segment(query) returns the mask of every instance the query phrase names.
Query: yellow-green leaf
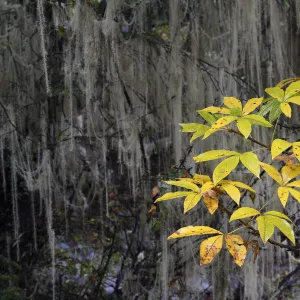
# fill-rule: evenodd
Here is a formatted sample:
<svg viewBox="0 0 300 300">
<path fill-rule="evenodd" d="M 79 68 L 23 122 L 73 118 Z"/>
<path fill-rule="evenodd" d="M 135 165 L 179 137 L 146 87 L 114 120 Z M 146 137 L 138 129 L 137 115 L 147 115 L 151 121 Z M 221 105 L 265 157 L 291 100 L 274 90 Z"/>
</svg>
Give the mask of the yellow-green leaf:
<svg viewBox="0 0 300 300">
<path fill-rule="evenodd" d="M 223 117 L 219 119 L 212 125 L 211 129 L 214 130 L 222 128 L 234 121 L 238 119 L 238 117 L 234 116 L 226 116 L 224 117 Z"/>
<path fill-rule="evenodd" d="M 293 244 L 295 244 L 295 241 L 294 232 L 290 224 L 285 220 L 281 218 L 274 216 L 266 216 L 267 222 L 273 223 Z"/>
<path fill-rule="evenodd" d="M 234 185 L 230 184 L 222 184 L 222 187 L 231 198 L 239 205 L 240 201 L 240 196 L 241 196 L 240 192 Z"/>
<path fill-rule="evenodd" d="M 202 111 L 200 110 L 197 111 L 201 117 L 211 125 L 216 121 L 216 119 L 211 113 Z"/>
<path fill-rule="evenodd" d="M 204 195 L 204 199 L 203 200 L 207 208 L 210 213 L 211 214 L 215 214 L 213 213 L 217 210 L 218 206 L 218 200 L 219 199 L 213 198 L 209 196 Z"/>
<path fill-rule="evenodd" d="M 193 180 L 202 185 L 206 182 L 211 181 L 211 178 L 208 176 L 207 175 L 203 175 L 195 173 L 193 177 Z"/>
<path fill-rule="evenodd" d="M 243 165 L 251 172 L 256 176 L 259 178 L 260 174 L 260 168 L 259 161 L 256 154 L 255 154 L 251 152 L 246 152 L 240 155 L 240 159 Z"/>
<path fill-rule="evenodd" d="M 293 145 L 293 152 L 297 159 L 300 161 L 300 142 L 294 142 Z"/>
<path fill-rule="evenodd" d="M 260 214 L 261 213 L 257 210 L 253 208 L 247 207 L 242 207 L 233 212 L 233 213 L 230 218 L 229 222 L 236 220 L 245 218 L 255 216 Z"/>
<path fill-rule="evenodd" d="M 297 93 L 300 92 L 300 81 L 297 81 L 292 83 L 286 88 L 285 93 L 285 99 L 287 99 L 291 97 Z"/>
<path fill-rule="evenodd" d="M 214 113 L 226 114 L 230 114 L 230 110 L 228 108 L 224 108 L 212 106 L 205 108 L 199 111 Z"/>
<path fill-rule="evenodd" d="M 246 139 L 247 139 L 250 134 L 252 130 L 252 126 L 250 122 L 246 119 L 241 118 L 237 120 L 237 126 L 239 130 L 243 135 Z"/>
<path fill-rule="evenodd" d="M 192 158 L 197 162 L 203 162 L 217 159 L 226 157 L 228 156 L 239 155 L 239 153 L 234 151 L 224 150 L 213 150 L 206 152 Z"/>
<path fill-rule="evenodd" d="M 185 197 L 194 192 L 184 191 L 177 191 L 179 192 L 167 193 L 165 194 L 161 197 L 155 200 L 157 201 L 154 202 L 157 202 L 167 200 L 173 199 L 181 197 Z"/>
<path fill-rule="evenodd" d="M 282 178 L 279 172 L 272 166 L 268 164 L 260 162 L 261 167 L 265 170 L 267 174 L 275 180 L 275 181 L 281 185 L 282 183 Z"/>
<path fill-rule="evenodd" d="M 300 192 L 297 190 L 292 188 L 288 188 L 289 190 L 289 191 L 294 198 L 299 202 L 300 202 Z"/>
<path fill-rule="evenodd" d="M 264 215 L 268 215 L 278 217 L 286 220 L 290 222 L 291 222 L 293 221 L 284 214 L 277 211 L 269 211 L 265 213 L 264 214 Z"/>
<path fill-rule="evenodd" d="M 273 234 L 274 232 L 274 226 L 273 222 L 269 222 L 272 220 L 268 219 L 270 220 L 267 219 L 272 217 L 268 216 L 260 216 L 256 219 L 258 226 L 258 230 L 261 238 L 264 243 L 266 243 Z"/>
<path fill-rule="evenodd" d="M 192 193 L 187 196 L 184 201 L 184 214 L 190 210 L 195 207 L 200 200 L 202 195 L 198 193 Z"/>
<path fill-rule="evenodd" d="M 298 105 L 300 105 L 300 96 L 294 96 L 296 97 L 289 98 L 287 101 L 287 102 L 292 103 Z"/>
<path fill-rule="evenodd" d="M 202 265 L 209 264 L 220 251 L 222 249 L 223 241 L 223 235 L 219 235 L 217 236 L 211 237 L 203 241 L 200 246 L 200 266 Z"/>
<path fill-rule="evenodd" d="M 283 206 L 284 207 L 285 207 L 288 199 L 289 193 L 289 191 L 287 187 L 279 187 L 277 191 L 278 195 L 279 198 Z"/>
<path fill-rule="evenodd" d="M 248 100 L 243 109 L 243 115 L 247 115 L 257 108 L 262 103 L 263 99 L 262 97 L 260 98 L 253 98 Z"/>
<path fill-rule="evenodd" d="M 267 88 L 266 87 L 265 92 L 268 94 L 272 97 L 281 101 L 284 96 L 284 92 L 281 88 L 277 87 L 272 87 L 274 88 Z"/>
<path fill-rule="evenodd" d="M 193 183 L 186 181 L 182 181 L 182 180 L 180 181 L 165 181 L 167 184 L 176 186 L 186 188 L 191 190 L 197 193 L 200 192 L 200 188 L 196 185 Z"/>
<path fill-rule="evenodd" d="M 213 182 L 209 181 L 209 182 L 204 183 L 202 187 L 201 188 L 201 194 L 203 194 L 212 189 L 214 186 Z"/>
<path fill-rule="evenodd" d="M 288 187 L 296 187 L 300 188 L 300 180 L 298 180 L 293 182 L 292 182 L 286 185 Z"/>
<path fill-rule="evenodd" d="M 258 115 L 252 114 L 251 115 L 247 115 L 243 117 L 243 119 L 247 119 L 248 120 L 252 123 L 250 124 L 255 124 L 266 127 L 272 127 L 272 124 L 267 121 L 264 117 Z"/>
<path fill-rule="evenodd" d="M 231 109 L 234 108 L 239 108 L 242 112 L 242 106 L 241 101 L 234 97 L 224 97 L 224 105 Z"/>
<path fill-rule="evenodd" d="M 254 189 L 247 185 L 241 182 L 228 180 L 223 180 L 219 183 L 221 184 L 224 183 L 228 183 L 241 188 L 244 189 L 246 189 L 254 193 L 256 193 L 256 191 Z"/>
<path fill-rule="evenodd" d="M 212 129 L 207 130 L 203 136 L 202 140 L 206 139 L 208 137 L 212 134 L 218 131 L 220 129 L 214 129 L 210 128 Z"/>
<path fill-rule="evenodd" d="M 289 118 L 291 118 L 291 106 L 286 102 L 282 103 L 281 102 L 280 107 L 281 111 Z"/>
<path fill-rule="evenodd" d="M 276 139 L 272 142 L 271 151 L 272 159 L 273 159 L 287 149 L 292 146 L 292 143 L 290 143 L 284 140 L 280 139 Z"/>
<path fill-rule="evenodd" d="M 195 140 L 203 135 L 204 135 L 204 133 L 208 131 L 207 129 L 205 132 L 199 131 L 195 132 L 192 136 L 190 140 L 190 144 L 191 143 Z"/>
<path fill-rule="evenodd" d="M 197 123 L 181 123 L 178 125 L 182 126 L 181 132 L 197 132 L 199 131 L 204 133 L 204 132 L 210 128 L 209 126 Z"/>
<path fill-rule="evenodd" d="M 239 157 L 237 156 L 233 156 L 231 157 L 226 159 L 221 162 L 215 169 L 213 173 L 213 181 L 215 185 L 221 180 L 227 176 L 233 169 L 235 169 L 239 162 Z"/>
<path fill-rule="evenodd" d="M 300 173 L 300 165 L 298 164 L 296 165 L 284 166 L 281 171 L 282 174 L 283 184 L 284 185 L 294 178 L 298 176 Z"/>
<path fill-rule="evenodd" d="M 244 242 L 241 236 L 237 235 L 227 234 L 225 236 L 226 246 L 231 255 L 233 256 L 235 263 L 241 267 L 244 263 L 246 256 L 247 250 L 245 246 L 244 247 Z"/>
<path fill-rule="evenodd" d="M 179 238 L 189 236 L 193 236 L 211 234 L 221 234 L 223 233 L 213 228 L 206 226 L 188 226 L 179 229 L 174 233 L 168 237 L 168 239 Z"/>
</svg>

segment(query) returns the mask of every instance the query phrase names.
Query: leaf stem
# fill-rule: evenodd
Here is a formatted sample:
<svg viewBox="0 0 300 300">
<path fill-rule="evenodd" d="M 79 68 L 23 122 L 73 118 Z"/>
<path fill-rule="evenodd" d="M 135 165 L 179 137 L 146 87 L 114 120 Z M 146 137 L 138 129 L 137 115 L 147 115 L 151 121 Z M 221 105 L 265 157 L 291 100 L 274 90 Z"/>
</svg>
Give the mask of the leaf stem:
<svg viewBox="0 0 300 300">
<path fill-rule="evenodd" d="M 275 130 L 276 131 L 279 119 L 280 116 L 278 116 L 274 129 L 272 136 L 272 142 L 273 142 L 275 134 Z"/>
<path fill-rule="evenodd" d="M 234 230 L 228 233 L 228 234 L 232 234 L 232 233 L 244 228 L 248 228 L 245 226 L 240 226 L 242 227 L 237 228 Z"/>
</svg>

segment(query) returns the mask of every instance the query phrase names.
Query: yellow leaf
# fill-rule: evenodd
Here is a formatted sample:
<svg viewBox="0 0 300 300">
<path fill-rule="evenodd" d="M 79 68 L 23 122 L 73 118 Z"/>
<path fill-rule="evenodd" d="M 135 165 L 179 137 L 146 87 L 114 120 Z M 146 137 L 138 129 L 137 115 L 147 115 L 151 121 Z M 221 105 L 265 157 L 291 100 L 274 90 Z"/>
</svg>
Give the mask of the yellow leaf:
<svg viewBox="0 0 300 300">
<path fill-rule="evenodd" d="M 240 192 L 234 185 L 230 184 L 222 184 L 222 187 L 231 198 L 239 205 L 240 201 L 240 196 L 241 196 Z"/>
<path fill-rule="evenodd" d="M 238 155 L 239 155 L 239 153 L 234 151 L 224 150 L 213 150 L 206 152 L 192 158 L 197 162 L 203 162 L 217 159 L 229 156 Z"/>
<path fill-rule="evenodd" d="M 281 171 L 282 174 L 283 184 L 284 185 L 294 178 L 298 176 L 300 173 L 300 165 L 298 164 L 296 165 L 284 166 Z"/>
<path fill-rule="evenodd" d="M 287 149 L 292 146 L 292 143 L 290 143 L 284 140 L 279 139 L 275 139 L 272 143 L 271 150 L 272 159 L 273 159 Z"/>
<path fill-rule="evenodd" d="M 202 265 L 209 264 L 220 251 L 222 249 L 223 239 L 223 235 L 219 235 L 217 236 L 211 237 L 203 241 L 200 246 L 200 266 Z"/>
<path fill-rule="evenodd" d="M 263 99 L 262 97 L 260 98 L 253 98 L 248 100 L 243 109 L 243 115 L 247 115 L 257 108 L 262 103 Z"/>
<path fill-rule="evenodd" d="M 246 189 L 254 193 L 256 193 L 256 191 L 254 189 L 247 185 L 241 182 L 228 180 L 223 180 L 219 183 L 221 184 L 224 183 L 228 183 L 241 188 L 244 189 Z"/>
<path fill-rule="evenodd" d="M 202 195 L 198 193 L 192 193 L 187 196 L 184 201 L 184 214 L 190 210 L 197 205 L 197 204 L 200 200 Z"/>
<path fill-rule="evenodd" d="M 259 211 L 253 208 L 247 207 L 242 207 L 233 212 L 233 213 L 230 218 L 229 222 L 236 220 L 245 218 L 250 217 L 257 215 L 261 214 L 260 213 Z"/>
<path fill-rule="evenodd" d="M 286 79 L 285 79 L 278 83 L 276 86 L 280 88 L 284 87 L 284 86 L 293 82 L 299 79 L 297 78 L 288 78 Z"/>
<path fill-rule="evenodd" d="M 259 161 L 256 154 L 255 154 L 251 152 L 246 152 L 240 155 L 240 159 L 243 165 L 251 172 L 256 176 L 259 178 L 260 174 L 260 168 Z"/>
<path fill-rule="evenodd" d="M 285 220 L 281 218 L 274 216 L 266 216 L 266 221 L 274 224 L 295 246 L 295 239 L 293 230 L 290 224 Z"/>
<path fill-rule="evenodd" d="M 210 177 L 206 175 L 202 175 L 195 173 L 197 174 L 194 174 L 193 178 L 196 182 L 201 184 L 202 185 L 206 182 L 211 181 Z"/>
<path fill-rule="evenodd" d="M 194 192 L 183 191 L 179 191 L 177 192 L 171 193 L 167 193 L 165 194 L 161 197 L 155 200 L 157 201 L 154 202 L 157 202 L 167 200 L 174 199 L 176 198 L 188 196 L 190 194 Z"/>
<path fill-rule="evenodd" d="M 284 207 L 285 207 L 288 199 L 289 193 L 289 189 L 286 187 L 279 187 L 277 192 L 278 194 L 278 196 L 283 206 Z"/>
<path fill-rule="evenodd" d="M 191 190 L 197 193 L 200 192 L 200 188 L 198 186 L 193 183 L 186 181 L 165 181 L 167 184 L 176 186 L 186 188 Z"/>
<path fill-rule="evenodd" d="M 218 199 L 210 197 L 211 196 L 204 196 L 204 199 L 203 200 L 207 208 L 210 213 L 211 214 L 212 214 L 217 210 L 218 206 Z"/>
<path fill-rule="evenodd" d="M 201 194 L 203 194 L 212 189 L 214 186 L 213 182 L 209 181 L 210 182 L 206 182 L 201 188 Z"/>
<path fill-rule="evenodd" d="M 247 119 L 252 124 L 254 124 L 266 127 L 272 127 L 272 124 L 267 121 L 264 117 L 258 115 L 253 114 L 249 115 L 243 116 L 243 119 Z"/>
<path fill-rule="evenodd" d="M 268 220 L 270 217 L 266 216 L 260 216 L 256 219 L 258 226 L 258 230 L 261 238 L 264 243 L 266 243 L 273 234 L 274 232 L 274 226 L 273 222 L 270 222 L 270 219 Z"/>
<path fill-rule="evenodd" d="M 210 130 L 206 131 L 202 139 L 203 140 L 210 136 L 212 134 L 218 131 L 220 129 L 208 129 Z"/>
<path fill-rule="evenodd" d="M 282 178 L 279 172 L 272 166 L 268 164 L 260 162 L 261 167 L 265 170 L 267 174 L 275 180 L 275 181 L 281 185 L 282 185 Z"/>
<path fill-rule="evenodd" d="M 268 215 L 278 217 L 286 220 L 290 222 L 292 222 L 291 219 L 290 219 L 284 214 L 277 211 L 269 211 L 265 213 L 264 214 L 264 215 Z"/>
<path fill-rule="evenodd" d="M 217 107 L 213 106 L 209 106 L 211 107 L 208 107 L 200 111 L 214 113 L 226 114 L 230 114 L 230 110 L 226 108 Z"/>
<path fill-rule="evenodd" d="M 300 81 L 297 81 L 292 83 L 286 88 L 285 93 L 285 99 L 287 99 L 291 97 L 297 93 L 300 92 Z"/>
<path fill-rule="evenodd" d="M 213 228 L 206 226 L 188 226 L 186 227 L 181 228 L 174 233 L 168 237 L 168 239 L 179 238 L 189 236 L 193 236 L 211 234 L 221 234 L 223 233 Z"/>
<path fill-rule="evenodd" d="M 250 134 L 252 129 L 252 125 L 251 124 L 248 120 L 241 118 L 237 120 L 237 126 L 239 130 L 243 135 L 246 139 L 247 139 Z"/>
<path fill-rule="evenodd" d="M 287 102 L 292 103 L 298 105 L 300 105 L 300 96 L 294 96 L 296 97 L 289 98 L 287 101 Z"/>
<path fill-rule="evenodd" d="M 298 160 L 300 161 L 300 142 L 294 142 L 293 145 L 293 152 Z"/>
<path fill-rule="evenodd" d="M 298 180 L 293 182 L 292 182 L 286 185 L 288 187 L 296 187 L 300 188 L 300 180 Z"/>
<path fill-rule="evenodd" d="M 244 263 L 246 256 L 247 250 L 244 244 L 242 237 L 238 235 L 226 234 L 225 236 L 226 246 L 231 255 L 233 256 L 235 263 L 241 267 Z"/>
<path fill-rule="evenodd" d="M 211 129 L 213 130 L 222 128 L 234 121 L 238 119 L 238 117 L 234 116 L 225 116 L 227 117 L 223 117 L 219 119 L 212 125 Z"/>
<path fill-rule="evenodd" d="M 221 180 L 227 176 L 233 169 L 235 169 L 239 162 L 239 157 L 237 156 L 233 156 L 231 157 L 226 159 L 221 162 L 215 169 L 213 173 L 213 181 L 215 185 Z"/>
<path fill-rule="evenodd" d="M 265 92 L 268 94 L 272 97 L 279 100 L 280 102 L 284 96 L 284 92 L 281 88 L 277 87 L 272 87 L 274 88 L 267 88 L 266 87 Z"/>
<path fill-rule="evenodd" d="M 282 103 L 281 102 L 280 107 L 281 111 L 289 118 L 291 118 L 291 106 L 286 102 Z"/>
<path fill-rule="evenodd" d="M 294 198 L 299 202 L 300 202 L 300 192 L 299 191 L 292 188 L 288 188 L 289 190 L 289 191 Z"/>
<path fill-rule="evenodd" d="M 232 109 L 233 108 L 240 108 L 238 109 L 242 110 L 242 106 L 241 101 L 234 97 L 224 97 L 224 106 L 225 104 L 228 108 Z"/>
</svg>

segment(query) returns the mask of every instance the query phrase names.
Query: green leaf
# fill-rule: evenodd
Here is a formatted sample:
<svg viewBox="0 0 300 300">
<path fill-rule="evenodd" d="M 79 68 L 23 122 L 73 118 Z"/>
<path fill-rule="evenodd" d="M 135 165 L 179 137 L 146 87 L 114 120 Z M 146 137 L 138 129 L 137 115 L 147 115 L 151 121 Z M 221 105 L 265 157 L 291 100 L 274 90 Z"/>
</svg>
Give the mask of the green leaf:
<svg viewBox="0 0 300 300">
<path fill-rule="evenodd" d="M 237 120 L 237 126 L 239 130 L 243 135 L 243 136 L 247 139 L 250 134 L 252 130 L 252 126 L 250 122 L 248 120 L 241 118 Z"/>
<path fill-rule="evenodd" d="M 240 117 L 242 113 L 241 109 L 237 107 L 235 107 L 230 110 L 230 115 L 233 116 Z"/>
<path fill-rule="evenodd" d="M 290 143 L 284 140 L 279 139 L 275 139 L 272 143 L 271 150 L 272 159 L 273 159 L 287 149 L 292 146 L 292 143 Z"/>
<path fill-rule="evenodd" d="M 227 176 L 233 169 L 235 169 L 239 162 L 239 157 L 237 156 L 233 156 L 231 157 L 226 159 L 221 162 L 215 169 L 213 173 L 213 181 L 215 185 L 221 180 Z"/>
<path fill-rule="evenodd" d="M 286 220 L 290 222 L 291 222 L 293 221 L 284 214 L 280 212 L 276 211 L 269 211 L 265 213 L 264 214 L 264 215 L 268 215 L 278 217 Z"/>
<path fill-rule="evenodd" d="M 267 219 L 272 217 L 268 216 L 260 216 L 256 219 L 258 226 L 258 230 L 261 238 L 264 243 L 266 243 L 273 234 L 274 232 L 274 226 L 273 222 L 269 222 L 272 220 L 268 219 L 270 220 Z"/>
<path fill-rule="evenodd" d="M 247 115 L 242 118 L 245 119 L 249 121 L 250 121 L 251 124 L 255 124 L 266 127 L 272 127 L 272 124 L 268 122 L 265 118 L 259 115 L 251 114 L 252 115 Z"/>
<path fill-rule="evenodd" d="M 233 213 L 230 218 L 229 222 L 231 222 L 235 220 L 246 218 L 258 215 L 261 213 L 259 211 L 253 208 L 247 207 L 242 207 L 233 212 Z"/>
<path fill-rule="evenodd" d="M 265 92 L 268 94 L 272 97 L 276 99 L 281 100 L 284 96 L 284 92 L 281 88 L 277 87 L 273 87 L 271 88 L 267 88 L 266 87 Z"/>
<path fill-rule="evenodd" d="M 278 101 L 270 101 L 270 100 L 264 105 L 263 105 L 258 113 L 258 115 L 264 116 L 269 113 L 270 113 L 270 112 L 276 103 L 280 104 L 279 103 Z M 279 105 L 278 106 L 279 108 Z"/>
<path fill-rule="evenodd" d="M 260 168 L 259 161 L 256 154 L 255 154 L 251 152 L 246 152 L 240 155 L 240 159 L 243 165 L 251 172 L 256 176 L 259 178 L 260 176 Z"/>
<path fill-rule="evenodd" d="M 213 228 L 206 226 L 188 226 L 186 227 L 181 228 L 174 233 L 168 237 L 168 239 L 179 238 L 189 236 L 193 236 L 211 234 L 221 234 L 223 233 Z"/>
<path fill-rule="evenodd" d="M 196 185 L 192 183 L 187 181 L 182 181 L 182 180 L 180 181 L 165 181 L 167 184 L 176 186 L 186 188 L 191 190 L 197 193 L 200 192 L 200 188 Z"/>
<path fill-rule="evenodd" d="M 203 162 L 217 159 L 226 157 L 228 156 L 239 155 L 239 153 L 234 151 L 226 150 L 211 150 L 194 157 L 192 158 L 197 162 Z"/>
<path fill-rule="evenodd" d="M 279 172 L 272 166 L 268 164 L 260 162 L 261 167 L 265 170 L 267 174 L 275 180 L 275 181 L 281 185 L 282 183 L 282 178 Z"/>
<path fill-rule="evenodd" d="M 276 216 L 267 216 L 266 219 L 267 219 L 266 221 L 271 223 L 271 222 L 288 238 L 295 246 L 295 241 L 294 232 L 290 224 L 285 220 Z"/>
<path fill-rule="evenodd" d="M 216 119 L 211 113 L 202 111 L 200 110 L 197 111 L 200 116 L 207 122 L 211 125 L 215 123 Z"/>
<path fill-rule="evenodd" d="M 271 110 L 269 116 L 269 120 L 271 123 L 279 117 L 281 113 L 280 104 L 280 102 L 276 100 L 272 102 L 274 102 L 274 105 Z"/>
<path fill-rule="evenodd" d="M 200 200 L 202 195 L 199 193 L 192 193 L 187 196 L 184 201 L 184 214 L 190 210 L 195 207 Z"/>
<path fill-rule="evenodd" d="M 193 193 L 194 192 L 182 191 L 177 191 L 179 192 L 167 193 L 165 194 L 161 197 L 157 199 L 156 200 L 155 202 L 163 201 L 177 198 L 181 197 L 185 197 L 188 196 L 188 195 Z"/>
</svg>

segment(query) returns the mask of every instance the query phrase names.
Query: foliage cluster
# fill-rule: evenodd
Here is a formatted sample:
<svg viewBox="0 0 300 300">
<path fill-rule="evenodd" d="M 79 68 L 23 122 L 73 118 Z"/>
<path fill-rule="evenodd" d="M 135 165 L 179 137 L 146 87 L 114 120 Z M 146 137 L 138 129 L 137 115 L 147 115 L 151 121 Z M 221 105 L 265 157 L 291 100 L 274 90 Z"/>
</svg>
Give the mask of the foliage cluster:
<svg viewBox="0 0 300 300">
<path fill-rule="evenodd" d="M 264 210 L 273 198 L 266 201 L 259 210 L 249 207 L 241 207 L 241 189 L 251 193 L 256 193 L 253 188 L 243 182 L 225 179 L 240 163 L 260 180 L 261 174 L 261 168 L 275 181 L 279 184 L 278 191 L 278 197 L 284 209 L 290 195 L 300 203 L 300 180 L 292 180 L 300 175 L 300 151 L 300 141 L 291 142 L 281 139 L 274 139 L 276 129 L 281 113 L 290 119 L 292 110 L 290 104 L 300 105 L 300 82 L 298 78 L 284 80 L 275 86 L 265 90 L 270 98 L 250 98 L 243 107 L 241 101 L 234 97 L 224 97 L 224 107 L 211 106 L 198 111 L 201 117 L 206 121 L 207 125 L 195 123 L 181 124 L 183 132 L 193 133 L 191 142 L 200 137 L 205 139 L 218 131 L 226 131 L 230 133 L 239 135 L 262 147 L 242 154 L 233 150 L 211 150 L 194 157 L 196 164 L 223 158 L 225 159 L 215 167 L 212 177 L 201 174 L 195 174 L 188 178 L 177 178 L 177 180 L 166 181 L 167 184 L 186 189 L 178 191 L 166 193 L 155 202 L 184 197 L 184 214 L 195 207 L 202 199 L 211 215 L 219 208 L 222 212 L 230 215 L 229 222 L 238 221 L 243 225 L 228 233 L 206 226 L 188 226 L 179 229 L 167 239 L 171 239 L 189 236 L 210 236 L 202 241 L 200 248 L 200 265 L 205 265 L 210 263 L 222 248 L 224 239 L 227 248 L 237 265 L 241 267 L 244 263 L 248 249 L 253 252 L 256 260 L 259 250 L 260 240 L 256 237 L 260 237 L 264 244 L 268 242 L 291 250 L 293 247 L 270 240 L 276 227 L 289 240 L 295 245 L 294 232 L 292 226 L 293 222 L 285 213 L 273 210 Z M 273 127 L 275 122 L 271 146 L 266 145 L 261 141 L 254 139 L 251 135 L 253 124 L 269 128 Z M 262 162 L 255 152 L 264 148 L 271 154 L 272 160 L 282 161 L 284 165 L 279 172 L 273 165 Z M 231 213 L 218 199 L 226 194 L 236 203 L 236 210 Z M 255 236 L 253 240 L 244 240 L 242 236 L 234 233 L 242 229 L 250 231 Z M 258 112 L 254 113 L 259 108 Z"/>
</svg>

